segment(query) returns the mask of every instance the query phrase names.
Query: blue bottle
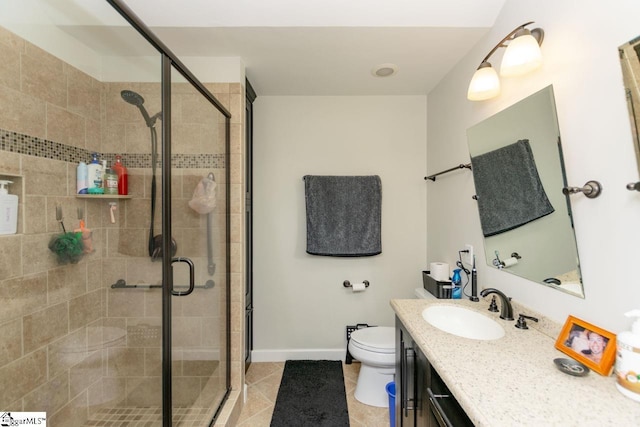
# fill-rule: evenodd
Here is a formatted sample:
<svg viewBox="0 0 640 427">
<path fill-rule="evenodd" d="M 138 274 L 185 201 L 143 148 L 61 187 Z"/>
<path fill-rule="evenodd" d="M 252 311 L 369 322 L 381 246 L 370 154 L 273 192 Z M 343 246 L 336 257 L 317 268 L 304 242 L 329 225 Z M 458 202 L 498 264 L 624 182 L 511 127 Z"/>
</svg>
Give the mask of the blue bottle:
<svg viewBox="0 0 640 427">
<path fill-rule="evenodd" d="M 460 273 L 461 269 L 456 269 L 453 271 L 452 282 L 453 289 L 452 292 L 452 299 L 461 299 L 462 295 L 461 278 Z"/>
</svg>

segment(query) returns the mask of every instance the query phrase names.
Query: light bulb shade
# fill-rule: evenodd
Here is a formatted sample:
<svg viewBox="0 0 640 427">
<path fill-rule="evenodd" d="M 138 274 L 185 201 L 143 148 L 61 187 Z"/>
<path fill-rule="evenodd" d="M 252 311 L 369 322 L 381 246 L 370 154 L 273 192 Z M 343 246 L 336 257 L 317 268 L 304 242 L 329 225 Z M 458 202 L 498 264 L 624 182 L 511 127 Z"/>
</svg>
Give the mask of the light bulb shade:
<svg viewBox="0 0 640 427">
<path fill-rule="evenodd" d="M 522 75 L 534 70 L 542 65 L 542 55 L 538 41 L 527 30 L 526 33 L 515 38 L 509 43 L 503 57 L 500 70 L 500 75 L 506 77 Z"/>
<path fill-rule="evenodd" d="M 497 96 L 500 92 L 500 80 L 494 68 L 488 63 L 483 63 L 475 72 L 469 85 L 467 96 L 468 100 L 475 101 L 479 101 L 489 99 Z"/>
</svg>

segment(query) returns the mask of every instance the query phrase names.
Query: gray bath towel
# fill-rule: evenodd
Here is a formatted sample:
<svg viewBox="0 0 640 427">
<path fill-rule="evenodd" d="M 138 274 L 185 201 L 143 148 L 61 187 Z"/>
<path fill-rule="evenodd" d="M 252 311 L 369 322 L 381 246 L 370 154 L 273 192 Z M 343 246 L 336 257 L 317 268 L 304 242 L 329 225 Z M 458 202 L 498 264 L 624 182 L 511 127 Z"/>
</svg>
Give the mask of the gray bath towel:
<svg viewBox="0 0 640 427">
<path fill-rule="evenodd" d="M 315 255 L 354 257 L 376 255 L 381 253 L 381 181 L 379 176 L 314 176 L 308 175 L 304 177 L 305 187 L 307 238 L 307 253 Z"/>
<path fill-rule="evenodd" d="M 501 233 L 516 228 L 555 211 L 548 199 L 539 177 L 532 151 L 528 140 L 524 139 L 515 143 L 475 157 L 471 159 L 481 223 L 484 236 L 489 236 Z"/>
</svg>

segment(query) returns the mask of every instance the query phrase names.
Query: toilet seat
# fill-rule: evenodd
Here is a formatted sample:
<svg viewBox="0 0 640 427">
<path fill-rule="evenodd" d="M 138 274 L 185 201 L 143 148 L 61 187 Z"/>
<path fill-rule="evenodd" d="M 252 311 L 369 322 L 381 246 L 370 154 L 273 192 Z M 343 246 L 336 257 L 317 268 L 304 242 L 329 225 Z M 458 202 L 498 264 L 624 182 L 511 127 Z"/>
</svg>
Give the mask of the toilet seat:
<svg viewBox="0 0 640 427">
<path fill-rule="evenodd" d="M 392 327 L 387 327 L 382 326 L 378 327 L 372 327 L 360 329 L 351 333 L 350 344 L 363 350 L 376 353 L 389 354 L 395 354 L 395 329 Z"/>
</svg>

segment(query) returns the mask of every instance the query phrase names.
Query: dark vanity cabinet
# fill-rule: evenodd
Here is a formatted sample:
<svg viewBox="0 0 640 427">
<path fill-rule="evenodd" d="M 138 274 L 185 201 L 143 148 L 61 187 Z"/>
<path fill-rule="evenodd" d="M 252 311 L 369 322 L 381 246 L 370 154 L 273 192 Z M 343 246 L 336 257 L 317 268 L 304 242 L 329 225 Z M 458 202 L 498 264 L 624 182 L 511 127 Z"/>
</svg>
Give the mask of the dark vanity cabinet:
<svg viewBox="0 0 640 427">
<path fill-rule="evenodd" d="M 395 407 L 396 427 L 457 427 L 474 426 L 467 416 L 447 387 L 408 332 L 400 320 L 396 316 L 396 396 Z"/>
</svg>

